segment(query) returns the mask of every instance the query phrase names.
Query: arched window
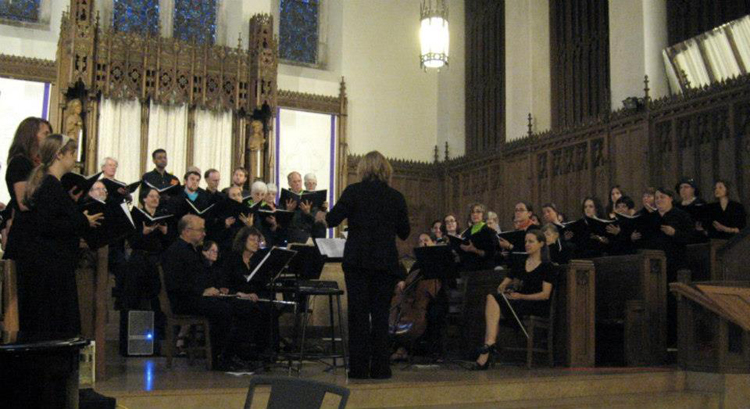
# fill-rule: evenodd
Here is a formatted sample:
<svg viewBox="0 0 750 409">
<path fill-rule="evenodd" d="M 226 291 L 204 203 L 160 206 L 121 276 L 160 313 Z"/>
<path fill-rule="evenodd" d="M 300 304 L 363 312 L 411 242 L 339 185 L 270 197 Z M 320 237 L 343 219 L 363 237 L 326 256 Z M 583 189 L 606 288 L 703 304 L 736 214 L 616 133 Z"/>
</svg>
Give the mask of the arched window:
<svg viewBox="0 0 750 409">
<path fill-rule="evenodd" d="M 216 38 L 217 0 L 203 0 L 199 1 L 187 0 L 174 0 L 173 30 L 173 37 L 182 40 L 201 44 L 214 45 Z"/>
<path fill-rule="evenodd" d="M 279 53 L 281 59 L 292 63 L 317 65 L 319 61 L 318 49 L 319 41 L 320 0 L 279 0 Z"/>
<path fill-rule="evenodd" d="M 30 22 L 34 23 L 39 22 L 40 16 L 41 0 L 0 0 L 0 19 L 8 20 L 18 22 Z"/>
<path fill-rule="evenodd" d="M 159 36 L 159 0 L 114 0 L 113 21 L 114 30 L 125 32 L 136 32 L 142 34 L 148 34 L 155 36 Z"/>
</svg>

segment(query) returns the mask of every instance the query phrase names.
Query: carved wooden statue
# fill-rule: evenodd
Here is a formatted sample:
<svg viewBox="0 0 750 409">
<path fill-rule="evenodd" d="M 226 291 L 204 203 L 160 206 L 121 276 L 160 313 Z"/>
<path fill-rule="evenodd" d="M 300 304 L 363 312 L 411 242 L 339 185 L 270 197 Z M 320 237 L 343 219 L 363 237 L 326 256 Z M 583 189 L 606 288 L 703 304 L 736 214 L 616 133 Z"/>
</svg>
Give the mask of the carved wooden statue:
<svg viewBox="0 0 750 409">
<path fill-rule="evenodd" d="M 74 99 L 68 102 L 68 113 L 65 120 L 64 133 L 77 142 L 81 135 L 83 128 L 83 121 L 81 116 L 82 110 L 82 102 L 78 99 Z"/>
<path fill-rule="evenodd" d="M 252 152 L 261 151 L 266 140 L 263 133 L 263 123 L 258 120 L 253 120 L 251 123 L 252 132 L 249 138 L 248 145 L 248 149 Z"/>
</svg>

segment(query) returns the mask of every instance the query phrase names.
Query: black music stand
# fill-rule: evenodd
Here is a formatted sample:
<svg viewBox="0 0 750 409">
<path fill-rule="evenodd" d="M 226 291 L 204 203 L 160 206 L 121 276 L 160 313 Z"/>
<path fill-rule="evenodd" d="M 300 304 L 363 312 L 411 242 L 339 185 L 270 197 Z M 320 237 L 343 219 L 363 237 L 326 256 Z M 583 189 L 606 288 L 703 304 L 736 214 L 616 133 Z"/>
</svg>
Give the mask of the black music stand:
<svg viewBox="0 0 750 409">
<path fill-rule="evenodd" d="M 277 363 L 276 340 L 277 327 L 276 324 L 276 308 L 275 295 L 276 281 L 282 274 L 289 264 L 296 257 L 297 251 L 276 247 L 272 247 L 271 249 L 251 273 L 247 278 L 248 283 L 252 280 L 267 282 L 266 287 L 272 291 L 273 295 L 268 301 L 270 305 L 271 311 L 269 315 L 270 324 L 269 326 L 270 330 L 268 334 L 269 340 L 268 344 L 271 348 L 273 352 L 269 359 L 270 363 L 264 364 L 264 370 L 268 371 L 273 367 L 281 367 L 287 369 L 291 372 L 292 366 L 292 362 L 290 359 L 286 365 Z M 283 303 L 288 305 L 288 302 Z"/>
</svg>

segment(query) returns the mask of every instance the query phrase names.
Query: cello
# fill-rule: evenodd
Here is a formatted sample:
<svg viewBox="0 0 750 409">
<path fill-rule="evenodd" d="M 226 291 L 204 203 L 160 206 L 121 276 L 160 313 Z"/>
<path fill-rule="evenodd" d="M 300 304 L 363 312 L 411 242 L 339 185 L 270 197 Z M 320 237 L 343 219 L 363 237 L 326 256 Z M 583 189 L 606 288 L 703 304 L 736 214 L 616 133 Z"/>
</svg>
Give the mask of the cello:
<svg viewBox="0 0 750 409">
<path fill-rule="evenodd" d="M 396 290 L 392 298 L 389 319 L 389 332 L 399 343 L 412 343 L 424 334 L 427 327 L 427 310 L 431 301 L 435 299 L 442 286 L 440 279 L 425 279 L 420 269 L 415 267 L 407 276 L 405 280 L 405 286 L 403 291 Z"/>
</svg>

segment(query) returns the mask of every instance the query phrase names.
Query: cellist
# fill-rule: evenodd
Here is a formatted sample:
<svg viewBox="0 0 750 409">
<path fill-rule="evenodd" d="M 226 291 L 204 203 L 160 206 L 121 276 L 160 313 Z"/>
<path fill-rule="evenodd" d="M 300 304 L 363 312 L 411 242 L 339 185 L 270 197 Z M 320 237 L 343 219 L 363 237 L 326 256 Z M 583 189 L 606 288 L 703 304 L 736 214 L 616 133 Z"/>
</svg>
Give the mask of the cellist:
<svg viewBox="0 0 750 409">
<path fill-rule="evenodd" d="M 419 341 L 424 339 L 429 347 L 428 353 L 439 359 L 443 354 L 442 335 L 443 325 L 448 309 L 448 299 L 445 285 L 438 279 L 424 279 L 419 262 L 415 262 L 405 280 L 398 283 L 392 299 L 391 312 L 389 323 L 396 351 L 391 356 L 392 361 L 406 361 L 409 357 L 409 352 L 407 348 L 413 346 Z M 436 240 L 430 233 L 424 232 L 419 235 L 418 242 L 418 247 L 425 247 L 437 245 Z"/>
</svg>

